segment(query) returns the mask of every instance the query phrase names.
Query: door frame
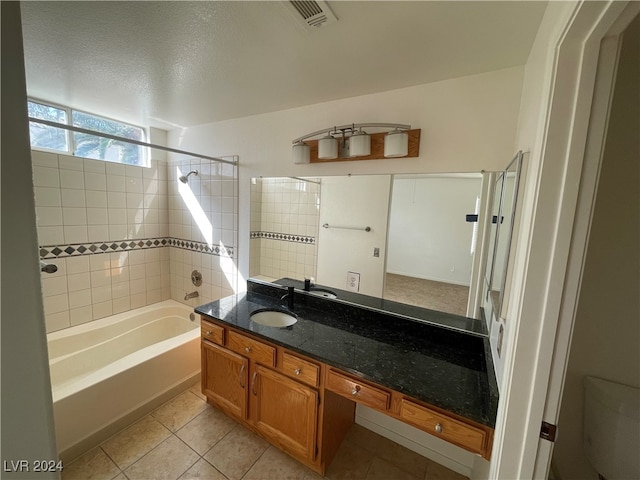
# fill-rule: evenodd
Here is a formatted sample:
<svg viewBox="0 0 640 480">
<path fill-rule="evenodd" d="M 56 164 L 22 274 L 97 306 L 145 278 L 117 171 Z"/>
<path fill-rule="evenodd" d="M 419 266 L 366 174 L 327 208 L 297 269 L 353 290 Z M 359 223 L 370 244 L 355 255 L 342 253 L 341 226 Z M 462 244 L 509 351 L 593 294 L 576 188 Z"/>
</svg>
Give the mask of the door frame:
<svg viewBox="0 0 640 480">
<path fill-rule="evenodd" d="M 638 12 L 639 2 L 608 1 L 604 2 L 580 2 L 573 6 L 555 43 L 547 51 L 553 58 L 553 67 L 541 116 L 542 127 L 536 143 L 540 158 L 535 170 L 528 173 L 530 181 L 535 181 L 533 212 L 521 225 L 520 265 L 515 266 L 510 302 L 514 325 L 510 330 L 504 362 L 504 386 L 498 412 L 493 458 L 489 471 L 489 478 L 547 478 L 553 444 L 540 438 L 541 421 L 555 424 L 558 415 L 575 314 L 602 151 L 612 93 L 619 35 Z"/>
</svg>

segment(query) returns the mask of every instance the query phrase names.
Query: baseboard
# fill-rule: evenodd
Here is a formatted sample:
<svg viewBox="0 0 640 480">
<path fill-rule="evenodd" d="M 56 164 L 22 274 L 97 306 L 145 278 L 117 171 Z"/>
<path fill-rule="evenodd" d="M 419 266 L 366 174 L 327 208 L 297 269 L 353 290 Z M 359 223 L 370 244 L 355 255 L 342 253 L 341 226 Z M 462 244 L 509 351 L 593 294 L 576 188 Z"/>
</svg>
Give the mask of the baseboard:
<svg viewBox="0 0 640 480">
<path fill-rule="evenodd" d="M 150 413 L 161 405 L 182 392 L 200 380 L 200 371 L 184 379 L 158 395 L 146 403 L 118 418 L 108 425 L 84 438 L 75 444 L 59 452 L 59 458 L 65 463 L 69 463 L 106 440 Z"/>
<path fill-rule="evenodd" d="M 431 460 L 467 477 L 471 477 L 475 455 L 458 447 L 443 441 L 411 426 L 368 408 L 358 405 L 356 412 L 356 423 L 405 447 Z"/>
</svg>

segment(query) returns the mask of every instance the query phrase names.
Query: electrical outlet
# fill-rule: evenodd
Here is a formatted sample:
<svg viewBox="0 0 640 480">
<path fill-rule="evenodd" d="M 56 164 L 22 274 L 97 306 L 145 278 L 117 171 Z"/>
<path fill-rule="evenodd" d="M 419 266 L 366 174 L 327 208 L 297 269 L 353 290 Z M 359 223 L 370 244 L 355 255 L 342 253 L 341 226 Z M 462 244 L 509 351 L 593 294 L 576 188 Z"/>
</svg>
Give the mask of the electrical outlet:
<svg viewBox="0 0 640 480">
<path fill-rule="evenodd" d="M 347 282 L 346 289 L 350 291 L 358 292 L 359 291 L 360 273 L 350 272 L 351 271 L 347 272 Z"/>
<path fill-rule="evenodd" d="M 374 249 L 373 256 L 375 257 L 379 257 L 380 255 L 380 249 L 378 247 L 374 247 Z"/>
</svg>

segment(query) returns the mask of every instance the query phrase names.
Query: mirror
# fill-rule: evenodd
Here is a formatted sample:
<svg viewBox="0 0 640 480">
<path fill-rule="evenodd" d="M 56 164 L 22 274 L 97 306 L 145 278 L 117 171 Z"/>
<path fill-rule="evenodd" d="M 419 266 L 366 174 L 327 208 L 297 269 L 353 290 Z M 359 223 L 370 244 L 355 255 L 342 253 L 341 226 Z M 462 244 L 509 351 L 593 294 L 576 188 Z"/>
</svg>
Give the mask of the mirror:
<svg viewBox="0 0 640 480">
<path fill-rule="evenodd" d="M 514 226 L 518 190 L 521 174 L 523 158 L 523 154 L 520 150 L 509 164 L 505 170 L 498 175 L 495 186 L 492 214 L 495 222 L 492 222 L 489 252 L 485 277 L 487 295 L 486 304 L 490 313 L 489 317 L 504 317 L 503 311 L 507 269 Z"/>
<path fill-rule="evenodd" d="M 290 177 L 251 179 L 251 206 L 250 277 L 265 281 L 281 283 L 282 279 L 294 279 L 302 282 L 310 277 L 316 284 L 348 294 L 357 294 L 459 315 L 467 316 L 469 292 L 477 223 L 467 222 L 466 216 L 477 212 L 482 180 L 482 173 L 465 174 L 358 175 L 298 178 Z"/>
</svg>

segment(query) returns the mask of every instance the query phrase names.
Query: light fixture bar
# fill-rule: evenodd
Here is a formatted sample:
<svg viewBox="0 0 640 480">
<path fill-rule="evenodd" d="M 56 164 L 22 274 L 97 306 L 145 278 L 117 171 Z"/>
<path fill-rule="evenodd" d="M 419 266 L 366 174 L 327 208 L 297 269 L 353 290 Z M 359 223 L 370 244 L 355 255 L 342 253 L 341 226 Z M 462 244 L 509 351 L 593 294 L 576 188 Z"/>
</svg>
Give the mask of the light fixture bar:
<svg viewBox="0 0 640 480">
<path fill-rule="evenodd" d="M 411 129 L 411 125 L 404 124 L 384 123 L 360 123 L 354 124 L 349 124 L 338 126 L 333 126 L 304 135 L 293 140 L 292 143 L 294 144 L 303 140 L 320 135 L 335 132 L 336 134 L 349 130 L 354 131 L 359 128 L 386 128 L 406 130 Z"/>
</svg>

